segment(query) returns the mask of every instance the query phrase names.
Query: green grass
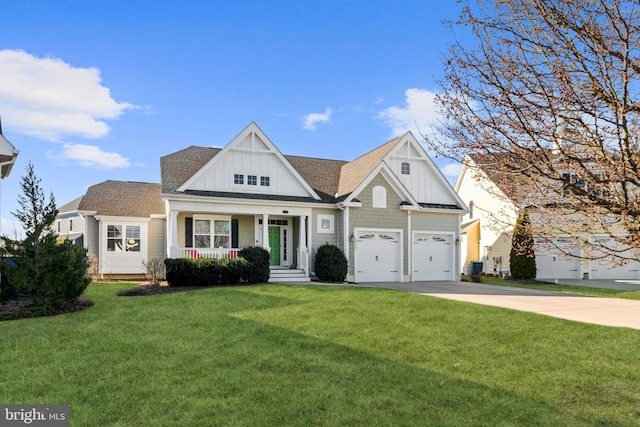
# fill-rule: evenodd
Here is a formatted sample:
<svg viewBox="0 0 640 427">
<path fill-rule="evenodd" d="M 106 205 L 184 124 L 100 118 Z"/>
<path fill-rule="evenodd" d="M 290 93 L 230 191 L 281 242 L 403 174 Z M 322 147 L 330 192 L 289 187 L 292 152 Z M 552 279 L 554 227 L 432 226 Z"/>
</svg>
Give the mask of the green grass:
<svg viewBox="0 0 640 427">
<path fill-rule="evenodd" d="M 91 284 L 84 296 L 96 302 L 89 310 L 54 317 L 0 322 L 2 380 L 0 384 L 0 403 L 70 403 L 71 426 L 230 426 L 282 426 L 471 425 L 504 426 L 638 425 L 640 421 L 640 331 L 570 322 L 545 316 L 382 289 L 347 287 L 265 285 L 215 288 L 149 297 L 116 297 L 116 293 L 131 284 Z"/>
<path fill-rule="evenodd" d="M 640 291 L 631 291 L 591 287 L 572 285 L 568 285 L 545 283 L 525 284 L 490 276 L 480 276 L 481 283 L 504 286 L 553 291 L 586 295 L 600 296 L 604 297 L 640 300 Z M 470 276 L 463 276 L 463 280 L 471 281 Z"/>
</svg>

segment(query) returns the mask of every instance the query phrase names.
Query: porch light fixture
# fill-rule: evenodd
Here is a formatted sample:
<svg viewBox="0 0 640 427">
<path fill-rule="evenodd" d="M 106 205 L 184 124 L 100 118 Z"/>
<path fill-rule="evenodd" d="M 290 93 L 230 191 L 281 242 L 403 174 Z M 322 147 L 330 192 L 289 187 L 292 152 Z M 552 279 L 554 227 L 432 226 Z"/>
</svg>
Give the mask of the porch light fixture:
<svg viewBox="0 0 640 427">
<path fill-rule="evenodd" d="M 290 212 L 287 210 L 283 210 L 282 212 L 283 214 L 287 214 Z"/>
</svg>

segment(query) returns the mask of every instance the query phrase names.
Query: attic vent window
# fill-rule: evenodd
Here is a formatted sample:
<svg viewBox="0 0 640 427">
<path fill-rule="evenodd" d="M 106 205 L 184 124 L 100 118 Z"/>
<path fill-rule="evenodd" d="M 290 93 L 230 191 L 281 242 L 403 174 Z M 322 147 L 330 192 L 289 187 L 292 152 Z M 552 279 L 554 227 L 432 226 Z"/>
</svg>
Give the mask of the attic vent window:
<svg viewBox="0 0 640 427">
<path fill-rule="evenodd" d="M 402 162 L 401 165 L 401 174 L 404 175 L 410 175 L 410 164 L 407 162 Z"/>
<path fill-rule="evenodd" d="M 373 208 L 387 208 L 387 199 L 386 188 L 382 186 L 377 186 L 373 188 L 373 199 L 372 204 Z"/>
</svg>

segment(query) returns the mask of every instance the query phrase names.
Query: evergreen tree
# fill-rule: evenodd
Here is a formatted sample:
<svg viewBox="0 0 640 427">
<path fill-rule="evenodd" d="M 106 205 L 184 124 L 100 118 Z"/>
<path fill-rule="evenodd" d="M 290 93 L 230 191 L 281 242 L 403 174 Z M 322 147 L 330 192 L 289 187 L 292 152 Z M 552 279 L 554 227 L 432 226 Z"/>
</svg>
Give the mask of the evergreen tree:
<svg viewBox="0 0 640 427">
<path fill-rule="evenodd" d="M 53 193 L 46 202 L 44 192 L 36 175 L 33 165 L 29 163 L 27 167 L 27 175 L 22 178 L 21 185 L 23 193 L 17 200 L 21 208 L 12 213 L 22 224 L 25 234 L 25 239 L 21 241 L 3 237 L 5 244 L 4 254 L 7 256 L 2 264 L 2 274 L 6 276 L 10 285 L 22 296 L 31 299 L 37 306 L 60 306 L 80 296 L 89 283 L 88 269 L 89 263 L 86 250 L 67 241 L 59 245 L 51 227 L 58 212 Z"/>
<path fill-rule="evenodd" d="M 518 218 L 516 223 L 512 240 L 512 245 L 510 255 L 510 264 L 511 276 L 515 279 L 534 279 L 536 276 L 536 268 L 535 255 L 533 247 L 533 237 L 531 233 L 530 221 L 528 212 L 525 208 Z"/>
</svg>

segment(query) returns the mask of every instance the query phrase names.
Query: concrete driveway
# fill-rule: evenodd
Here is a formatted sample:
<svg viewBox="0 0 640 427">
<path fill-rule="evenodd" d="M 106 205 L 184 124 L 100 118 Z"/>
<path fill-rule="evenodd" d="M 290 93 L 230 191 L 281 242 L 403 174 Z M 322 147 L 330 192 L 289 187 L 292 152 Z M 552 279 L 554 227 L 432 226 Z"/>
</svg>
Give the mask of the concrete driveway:
<svg viewBox="0 0 640 427">
<path fill-rule="evenodd" d="M 530 312 L 570 320 L 601 325 L 640 329 L 640 301 L 611 298 L 585 296 L 556 292 L 498 286 L 468 282 L 420 282 L 406 283 L 394 282 L 392 283 L 369 283 L 356 285 L 393 289 L 454 300 Z"/>
</svg>

